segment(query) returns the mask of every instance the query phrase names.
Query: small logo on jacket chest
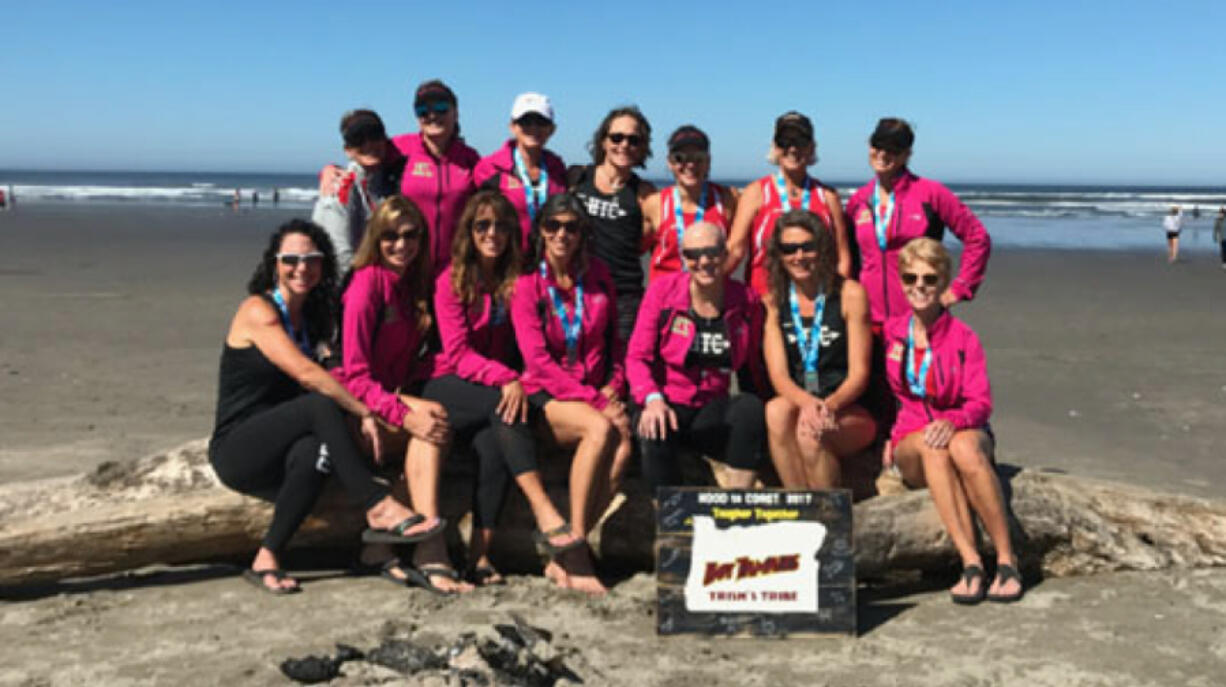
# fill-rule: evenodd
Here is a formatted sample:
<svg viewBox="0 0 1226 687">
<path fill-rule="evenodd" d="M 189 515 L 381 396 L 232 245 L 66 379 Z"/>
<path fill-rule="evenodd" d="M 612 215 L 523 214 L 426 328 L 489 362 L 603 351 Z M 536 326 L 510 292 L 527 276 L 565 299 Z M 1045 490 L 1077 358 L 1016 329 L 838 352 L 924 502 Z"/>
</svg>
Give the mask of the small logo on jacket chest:
<svg viewBox="0 0 1226 687">
<path fill-rule="evenodd" d="M 688 317 L 683 315 L 679 315 L 674 318 L 671 327 L 671 333 L 679 336 L 686 337 L 692 336 L 693 332 L 694 322 Z"/>
<path fill-rule="evenodd" d="M 430 178 L 434 176 L 432 167 L 429 162 L 420 161 L 415 163 L 414 163 L 411 175 L 417 177 L 423 177 Z"/>
<path fill-rule="evenodd" d="M 866 206 L 859 211 L 855 219 L 855 224 L 861 224 L 872 223 L 873 220 L 872 213 Z"/>
<path fill-rule="evenodd" d="M 900 341 L 894 341 L 887 355 L 887 357 L 890 361 L 901 362 L 905 349 L 905 344 Z"/>
</svg>

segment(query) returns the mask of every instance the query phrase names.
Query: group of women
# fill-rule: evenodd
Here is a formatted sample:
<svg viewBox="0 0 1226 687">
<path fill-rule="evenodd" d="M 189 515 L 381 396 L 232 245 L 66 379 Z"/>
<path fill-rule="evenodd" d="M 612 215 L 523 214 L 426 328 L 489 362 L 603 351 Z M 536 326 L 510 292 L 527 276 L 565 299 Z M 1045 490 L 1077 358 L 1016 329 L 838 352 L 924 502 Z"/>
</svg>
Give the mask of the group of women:
<svg viewBox="0 0 1226 687">
<path fill-rule="evenodd" d="M 522 93 L 512 105 L 509 141 L 483 159 L 460 139 L 457 97 L 444 83 L 429 80 L 414 95 L 420 133 L 388 137 L 377 113 L 350 111 L 340 123 L 349 168 L 327 167 L 312 223 L 294 219 L 273 235 L 225 341 L 211 458 L 223 483 L 276 501 L 273 521 L 246 578 L 266 592 L 299 591 L 277 558 L 332 471 L 368 514 L 361 561 L 394 582 L 449 594 L 503 581 L 489 557 L 499 512 L 512 481 L 523 493 L 537 522 L 536 543 L 548 560 L 544 573 L 560 587 L 603 593 L 585 538 L 617 493 L 637 446 L 644 478 L 651 487 L 681 484 L 678 450 L 690 446 L 725 461 L 728 486 L 751 487 L 770 459 L 784 488 L 838 487 L 844 464 L 888 431 L 885 457 L 912 487 L 927 486 L 963 562 L 963 574 L 951 591 L 956 602 L 1013 601 L 1023 592 L 992 461 L 991 396 L 979 339 L 947 307 L 972 297 L 982 280 L 991 242 L 979 221 L 947 188 L 908 171 L 914 135 L 905 120 L 881 119 L 869 142 L 874 178 L 847 201 L 807 172 L 817 159 L 811 120 L 796 111 L 778 117 L 768 158 L 778 169 L 739 191 L 710 182 L 710 141 L 691 124 L 675 130 L 666 143 L 674 184 L 659 190 L 636 174 L 651 154 L 651 126 L 637 107 L 614 108 L 599 125 L 589 146 L 593 164 L 568 168 L 546 146 L 556 127 L 552 103 L 540 93 Z M 473 534 L 463 575 L 449 561 L 437 501 L 443 461 L 453 444 L 473 446 Z M 535 427 L 572 452 L 568 505 L 560 513 L 543 489 Z M 972 510 L 983 522 L 997 549 L 996 577 L 989 586 L 975 542 Z M 940 239 L 946 226 L 964 243 L 957 275 Z M 387 546 L 414 544 L 411 559 L 401 561 Z M 390 491 L 376 475 L 390 467 L 398 477 Z M 327 354 L 335 364 L 330 371 L 316 362 Z M 744 260 L 745 281 L 732 277 Z M 640 256 L 649 250 L 647 281 Z"/>
</svg>

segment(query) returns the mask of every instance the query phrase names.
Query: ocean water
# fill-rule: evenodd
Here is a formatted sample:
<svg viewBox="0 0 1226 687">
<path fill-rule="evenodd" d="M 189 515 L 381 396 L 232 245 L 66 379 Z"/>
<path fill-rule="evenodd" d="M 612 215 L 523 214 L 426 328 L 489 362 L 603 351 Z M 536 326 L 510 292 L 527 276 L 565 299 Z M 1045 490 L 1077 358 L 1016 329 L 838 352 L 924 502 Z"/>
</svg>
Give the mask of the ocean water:
<svg viewBox="0 0 1226 687">
<path fill-rule="evenodd" d="M 1130 249 L 1160 246 L 1165 242 L 1160 220 L 1173 204 L 1185 208 L 1184 247 L 1193 250 L 1217 249 L 1211 241 L 1213 219 L 1219 207 L 1226 207 L 1226 187 L 1162 187 L 1085 185 L 949 184 L 950 188 L 983 220 L 997 245 L 1098 249 L 1109 248 Z M 253 194 L 258 194 L 259 202 L 254 209 L 284 208 L 309 210 L 318 194 L 316 174 L 271 174 L 192 172 L 36 171 L 0 170 L 0 188 L 11 189 L 20 204 L 145 204 L 207 207 L 230 204 L 237 189 L 244 207 L 251 210 Z M 833 182 L 846 199 L 862 182 Z M 723 182 L 742 187 L 748 180 L 729 180 Z M 278 205 L 272 203 L 274 188 L 280 194 Z M 1192 207 L 1199 208 L 1200 218 L 1192 218 Z"/>
</svg>

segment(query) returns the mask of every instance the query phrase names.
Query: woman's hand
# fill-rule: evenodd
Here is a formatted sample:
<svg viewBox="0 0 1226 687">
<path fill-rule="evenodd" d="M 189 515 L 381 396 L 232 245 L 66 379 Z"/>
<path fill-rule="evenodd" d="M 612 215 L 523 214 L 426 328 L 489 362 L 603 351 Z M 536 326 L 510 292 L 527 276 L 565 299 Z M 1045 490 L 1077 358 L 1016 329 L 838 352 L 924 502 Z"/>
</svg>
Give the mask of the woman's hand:
<svg viewBox="0 0 1226 687">
<path fill-rule="evenodd" d="M 526 394 L 522 386 L 518 380 L 513 380 L 501 386 L 501 398 L 496 408 L 497 412 L 505 424 L 511 425 L 517 422 L 527 422 L 529 407 Z"/>
<path fill-rule="evenodd" d="M 797 427 L 802 436 L 810 436 L 819 441 L 823 433 L 837 429 L 837 421 L 835 415 L 821 398 L 811 397 L 811 401 L 803 406 L 800 410 Z"/>
<path fill-rule="evenodd" d="M 928 424 L 924 429 L 924 441 L 926 445 L 932 448 L 941 449 L 947 448 L 956 430 L 952 422 L 945 419 L 939 419 Z"/>
<path fill-rule="evenodd" d="M 630 422 L 624 405 L 617 397 L 609 400 L 607 404 L 600 412 L 614 424 L 623 435 L 628 435 Z"/>
<path fill-rule="evenodd" d="M 376 464 L 381 464 L 383 459 L 380 426 L 379 418 L 372 412 L 368 412 L 361 417 L 360 422 L 360 433 L 369 441 L 373 457 Z"/>
<path fill-rule="evenodd" d="M 639 435 L 650 440 L 661 440 L 665 439 L 670 428 L 674 432 L 678 431 L 678 420 L 675 412 L 663 399 L 655 398 L 647 403 L 641 414 L 637 429 Z"/>
<path fill-rule="evenodd" d="M 948 289 L 940 295 L 939 300 L 942 307 L 948 308 L 959 302 L 959 298 L 952 290 Z"/>
<path fill-rule="evenodd" d="M 409 404 L 410 412 L 406 413 L 402 423 L 404 428 L 414 437 L 435 444 L 444 444 L 447 440 L 451 430 L 446 411 L 439 403 L 422 399 L 415 399 Z"/>
<path fill-rule="evenodd" d="M 610 401 L 616 401 L 620 403 L 620 396 L 617 389 L 616 389 L 611 385 L 606 385 L 600 389 L 600 393 Z"/>
<path fill-rule="evenodd" d="M 319 176 L 320 180 L 319 193 L 320 197 L 334 195 L 338 192 L 340 184 L 344 174 L 344 170 L 336 165 L 329 164 L 322 169 Z"/>
</svg>

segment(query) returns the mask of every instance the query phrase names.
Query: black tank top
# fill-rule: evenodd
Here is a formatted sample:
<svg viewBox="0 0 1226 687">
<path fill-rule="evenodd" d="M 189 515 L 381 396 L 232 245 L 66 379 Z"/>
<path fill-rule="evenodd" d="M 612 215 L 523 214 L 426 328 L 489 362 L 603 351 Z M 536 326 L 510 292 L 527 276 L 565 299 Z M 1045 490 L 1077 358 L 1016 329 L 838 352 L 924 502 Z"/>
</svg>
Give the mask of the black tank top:
<svg viewBox="0 0 1226 687">
<path fill-rule="evenodd" d="M 731 344 L 728 338 L 726 324 L 722 315 L 711 318 L 705 318 L 698 315 L 691 309 L 688 314 L 695 324 L 695 336 L 685 361 L 686 367 L 697 367 L 723 369 L 731 369 Z"/>
<path fill-rule="evenodd" d="M 593 228 L 592 252 L 608 266 L 619 296 L 643 294 L 644 277 L 640 256 L 643 227 L 643 216 L 637 197 L 640 178 L 633 173 L 625 185 L 613 194 L 604 194 L 595 187 L 595 166 L 587 166 L 579 170 L 576 179 L 571 185 L 571 191 L 582 202 Z"/>
<path fill-rule="evenodd" d="M 841 298 L 837 296 L 827 296 L 823 316 L 818 365 L 819 397 L 824 398 L 832 393 L 841 385 L 848 375 L 848 364 L 846 324 L 841 311 Z M 804 389 L 804 376 L 803 363 L 792 321 L 790 305 L 785 302 L 780 309 L 779 318 L 787 354 L 789 375 L 793 382 Z M 801 317 L 806 333 L 813 324 L 813 317 Z"/>
<path fill-rule="evenodd" d="M 224 343 L 220 361 L 218 396 L 215 420 L 214 439 L 221 437 L 232 428 L 250 416 L 294 398 L 303 392 L 302 386 L 270 361 L 255 345 L 245 348 L 236 348 Z"/>
</svg>

